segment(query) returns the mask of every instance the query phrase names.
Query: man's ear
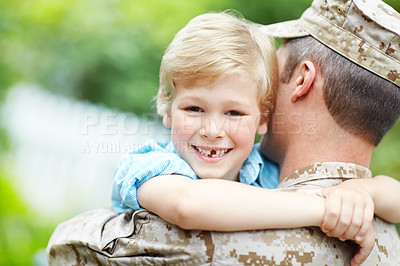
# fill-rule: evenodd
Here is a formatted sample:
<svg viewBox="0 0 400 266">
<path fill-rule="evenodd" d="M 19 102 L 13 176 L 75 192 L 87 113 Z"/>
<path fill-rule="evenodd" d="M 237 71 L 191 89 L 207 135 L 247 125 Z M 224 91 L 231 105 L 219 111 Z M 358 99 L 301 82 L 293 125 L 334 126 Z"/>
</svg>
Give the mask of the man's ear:
<svg viewBox="0 0 400 266">
<path fill-rule="evenodd" d="M 171 128 L 172 122 L 171 116 L 169 111 L 164 111 L 163 114 L 163 125 L 168 128 Z"/>
<path fill-rule="evenodd" d="M 261 118 L 259 125 L 257 129 L 257 134 L 260 135 L 265 135 L 267 133 L 268 129 L 268 125 L 269 119 Z"/>
<path fill-rule="evenodd" d="M 291 96 L 291 102 L 295 102 L 300 98 L 307 95 L 310 91 L 316 78 L 316 66 L 312 61 L 306 60 L 301 62 L 300 68 L 295 82 L 296 82 L 296 87 Z"/>
</svg>

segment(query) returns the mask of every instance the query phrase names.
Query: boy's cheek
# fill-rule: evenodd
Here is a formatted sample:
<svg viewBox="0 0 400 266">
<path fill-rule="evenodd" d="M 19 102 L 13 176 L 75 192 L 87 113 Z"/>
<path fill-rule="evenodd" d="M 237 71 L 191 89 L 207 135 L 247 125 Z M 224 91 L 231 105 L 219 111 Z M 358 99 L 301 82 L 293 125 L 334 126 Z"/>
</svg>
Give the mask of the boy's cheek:
<svg viewBox="0 0 400 266">
<path fill-rule="evenodd" d="M 177 128 L 179 128 L 179 132 L 182 134 L 193 134 L 200 126 L 199 127 L 200 123 L 195 119 L 191 119 L 187 118 L 177 125 Z"/>
<path fill-rule="evenodd" d="M 248 138 L 252 136 L 254 137 L 257 129 L 256 124 L 256 122 L 251 119 L 241 118 L 241 119 L 234 121 L 229 121 L 228 130 L 229 128 L 229 134 L 232 135 L 239 135 Z"/>
<path fill-rule="evenodd" d="M 186 156 L 186 155 L 188 152 L 188 145 L 186 145 L 186 142 L 178 141 L 180 140 L 175 141 L 173 140 L 175 150 L 179 155 L 179 156 L 185 160 L 187 159 Z"/>
<path fill-rule="evenodd" d="M 175 131 L 171 133 L 174 134 L 189 134 L 195 130 L 198 126 L 199 122 L 197 121 L 198 119 L 191 117 L 178 114 L 174 117 L 173 122 L 173 129 L 175 129 Z"/>
<path fill-rule="evenodd" d="M 254 123 L 257 121 L 242 119 L 240 122 L 235 125 L 232 124 L 230 130 L 229 135 L 231 139 L 235 142 L 237 146 L 251 150 L 253 146 L 255 138 L 257 128 Z"/>
</svg>

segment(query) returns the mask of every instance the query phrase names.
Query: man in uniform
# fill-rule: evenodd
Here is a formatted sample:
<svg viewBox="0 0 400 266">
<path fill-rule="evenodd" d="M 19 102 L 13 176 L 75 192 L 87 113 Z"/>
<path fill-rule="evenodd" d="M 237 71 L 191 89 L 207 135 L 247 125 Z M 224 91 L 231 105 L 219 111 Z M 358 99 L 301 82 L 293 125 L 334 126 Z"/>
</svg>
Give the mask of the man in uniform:
<svg viewBox="0 0 400 266">
<path fill-rule="evenodd" d="M 373 148 L 396 121 L 400 112 L 400 15 L 382 1 L 374 0 L 314 0 L 312 6 L 304 12 L 299 20 L 266 26 L 265 31 L 277 37 L 288 38 L 278 52 L 280 80 L 277 90 L 277 107 L 267 136 L 262 143 L 264 153 L 279 164 L 281 172 L 279 189 L 290 190 L 329 187 L 351 179 L 372 177 L 368 169 Z M 119 215 L 109 209 L 101 209 L 79 215 L 59 225 L 50 240 L 48 247 L 48 258 L 51 265 L 137 265 L 253 265 L 257 264 L 274 265 L 348 265 L 358 247 L 354 243 L 329 237 L 316 227 L 280 230 L 266 230 L 235 232 L 216 232 L 183 230 L 144 210 L 135 212 L 127 211 Z M 374 247 L 365 265 L 400 265 L 400 240 L 394 226 L 377 217 L 372 221 L 376 238 Z"/>
</svg>

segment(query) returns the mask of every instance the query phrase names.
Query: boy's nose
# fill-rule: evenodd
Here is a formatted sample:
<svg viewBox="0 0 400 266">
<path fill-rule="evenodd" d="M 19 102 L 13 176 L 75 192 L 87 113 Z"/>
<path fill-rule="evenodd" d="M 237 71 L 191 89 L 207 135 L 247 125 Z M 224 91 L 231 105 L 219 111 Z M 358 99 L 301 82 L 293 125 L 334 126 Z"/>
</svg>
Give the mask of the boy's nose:
<svg viewBox="0 0 400 266">
<path fill-rule="evenodd" d="M 203 137 L 210 139 L 214 139 L 223 138 L 225 135 L 224 127 L 224 123 L 223 119 L 220 119 L 214 116 L 210 116 L 209 118 L 204 121 L 203 120 L 202 126 L 200 130 L 200 135 Z"/>
</svg>

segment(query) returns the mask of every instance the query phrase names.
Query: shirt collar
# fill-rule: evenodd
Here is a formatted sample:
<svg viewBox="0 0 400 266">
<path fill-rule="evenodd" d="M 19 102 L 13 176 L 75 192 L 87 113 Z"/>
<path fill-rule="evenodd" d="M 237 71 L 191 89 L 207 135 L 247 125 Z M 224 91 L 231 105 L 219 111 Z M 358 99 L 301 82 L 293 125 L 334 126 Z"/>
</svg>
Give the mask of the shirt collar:
<svg viewBox="0 0 400 266">
<path fill-rule="evenodd" d="M 358 165 L 350 163 L 334 162 L 320 162 L 311 164 L 296 171 L 291 174 L 284 180 L 280 183 L 278 187 L 280 188 L 297 186 L 312 181 L 325 180 L 329 179 L 334 181 L 334 179 L 344 181 L 349 179 L 362 178 L 372 178 L 372 173 L 368 168 Z"/>
<path fill-rule="evenodd" d="M 165 148 L 165 149 L 167 152 L 171 152 L 177 154 L 178 154 L 175 149 L 172 141 L 169 141 Z"/>
<path fill-rule="evenodd" d="M 240 170 L 239 173 L 239 180 L 241 183 L 250 184 L 254 183 L 257 179 L 261 171 L 263 166 L 263 162 L 259 149 L 260 144 L 258 143 L 253 146 L 253 147 L 251 152 L 247 159 L 244 161 L 243 166 Z"/>
</svg>

